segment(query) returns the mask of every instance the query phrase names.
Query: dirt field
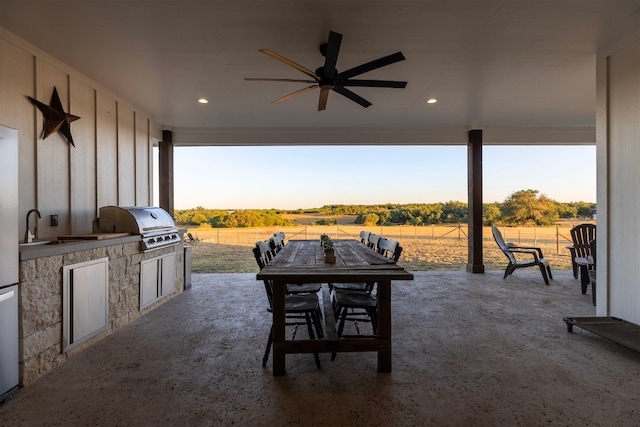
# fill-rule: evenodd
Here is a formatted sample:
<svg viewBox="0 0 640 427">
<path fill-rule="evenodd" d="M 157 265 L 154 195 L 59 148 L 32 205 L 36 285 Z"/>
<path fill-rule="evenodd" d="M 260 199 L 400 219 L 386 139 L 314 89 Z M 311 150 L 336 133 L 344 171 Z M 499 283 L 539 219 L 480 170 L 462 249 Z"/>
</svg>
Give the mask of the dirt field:
<svg viewBox="0 0 640 427">
<path fill-rule="evenodd" d="M 287 239 L 319 239 L 320 234 L 325 233 L 336 239 L 358 238 L 359 232 L 364 229 L 399 240 L 404 249 L 399 263 L 412 271 L 445 270 L 465 270 L 467 261 L 467 247 L 466 226 L 437 226 L 417 227 L 407 226 L 385 227 L 367 227 L 352 225 L 324 226 L 301 226 L 277 228 L 220 229 L 206 228 L 189 228 L 189 231 L 200 239 L 200 243 L 193 245 L 193 272 L 204 273 L 243 272 L 258 272 L 257 266 L 251 250 L 256 241 L 267 239 L 276 231 L 284 231 Z M 563 227 L 513 228 L 501 228 L 505 240 L 524 245 L 541 247 L 545 256 L 549 261 L 553 269 L 571 269 L 569 250 L 565 247 L 568 243 L 569 230 L 573 225 L 569 224 Z M 484 250 L 483 251 L 485 269 L 505 269 L 507 259 L 499 250 L 493 240 L 489 227 L 483 231 Z"/>
</svg>

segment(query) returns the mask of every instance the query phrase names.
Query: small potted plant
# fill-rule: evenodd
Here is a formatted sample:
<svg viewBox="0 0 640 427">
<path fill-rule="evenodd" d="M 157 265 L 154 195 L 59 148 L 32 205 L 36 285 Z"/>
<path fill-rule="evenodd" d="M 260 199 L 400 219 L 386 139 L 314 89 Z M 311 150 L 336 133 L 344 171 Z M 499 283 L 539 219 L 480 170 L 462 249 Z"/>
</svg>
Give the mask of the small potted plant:
<svg viewBox="0 0 640 427">
<path fill-rule="evenodd" d="M 335 264 L 336 260 L 335 252 L 334 248 L 333 243 L 330 237 L 326 235 L 322 235 L 325 236 L 322 240 L 324 255 L 324 263 Z"/>
</svg>

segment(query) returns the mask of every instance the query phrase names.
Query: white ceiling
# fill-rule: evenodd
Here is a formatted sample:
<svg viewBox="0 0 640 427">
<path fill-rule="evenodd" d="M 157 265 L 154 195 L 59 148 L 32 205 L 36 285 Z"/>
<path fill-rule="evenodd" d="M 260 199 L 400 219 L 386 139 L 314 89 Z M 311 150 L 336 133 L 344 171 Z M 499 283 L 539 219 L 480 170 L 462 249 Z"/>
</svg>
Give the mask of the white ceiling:
<svg viewBox="0 0 640 427">
<path fill-rule="evenodd" d="M 640 29 L 640 0 L 427 0 L 409 1 L 227 0 L 0 0 L 0 25 L 148 112 L 160 125 L 174 130 L 177 144 L 219 144 L 243 142 L 345 143 L 445 141 L 446 129 L 491 128 L 589 128 L 595 126 L 595 66 L 596 52 Z M 344 34 L 336 68 L 340 71 L 401 50 L 407 60 L 358 76 L 362 78 L 409 81 L 406 89 L 352 88 L 374 105 L 366 109 L 332 91 L 325 111 L 317 112 L 318 91 L 311 91 L 276 106 L 270 102 L 306 85 L 302 83 L 246 82 L 243 77 L 306 79 L 306 75 L 257 51 L 268 48 L 312 70 L 324 64 L 318 46 L 327 40 L 329 30 Z M 425 104 L 430 96 L 440 99 L 436 105 Z M 196 102 L 201 96 L 210 99 L 206 106 Z"/>
</svg>

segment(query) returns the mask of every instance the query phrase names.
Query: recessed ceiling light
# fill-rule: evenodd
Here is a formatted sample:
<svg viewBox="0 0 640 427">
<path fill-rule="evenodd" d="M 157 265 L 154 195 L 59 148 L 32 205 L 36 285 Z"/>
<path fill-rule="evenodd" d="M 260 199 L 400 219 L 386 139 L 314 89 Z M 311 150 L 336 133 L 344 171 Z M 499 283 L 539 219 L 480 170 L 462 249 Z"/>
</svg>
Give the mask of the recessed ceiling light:
<svg viewBox="0 0 640 427">
<path fill-rule="evenodd" d="M 434 104 L 438 102 L 439 101 L 435 98 L 431 98 L 427 100 L 427 103 L 430 104 Z"/>
<path fill-rule="evenodd" d="M 197 100 L 199 101 L 198 102 L 202 104 L 207 104 L 209 101 L 205 98 L 201 98 Z"/>
</svg>

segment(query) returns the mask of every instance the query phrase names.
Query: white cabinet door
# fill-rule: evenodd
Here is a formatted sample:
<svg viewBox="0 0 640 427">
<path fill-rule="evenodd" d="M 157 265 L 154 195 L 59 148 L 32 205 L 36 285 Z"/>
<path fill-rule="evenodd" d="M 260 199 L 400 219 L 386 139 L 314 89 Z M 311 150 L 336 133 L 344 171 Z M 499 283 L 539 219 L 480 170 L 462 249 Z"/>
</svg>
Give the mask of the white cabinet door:
<svg viewBox="0 0 640 427">
<path fill-rule="evenodd" d="M 161 296 L 165 296 L 172 292 L 175 288 L 175 260 L 176 258 L 174 254 L 168 254 L 170 255 L 163 256 L 161 260 L 161 269 L 162 273 L 161 280 Z"/>
<path fill-rule="evenodd" d="M 108 258 L 99 259 L 63 267 L 63 347 L 65 351 L 107 329 L 108 323 Z"/>
<path fill-rule="evenodd" d="M 175 288 L 175 272 L 176 258 L 175 254 L 169 254 L 146 260 L 141 262 L 140 291 L 140 309 L 144 308 L 160 298 L 170 294 Z"/>
<path fill-rule="evenodd" d="M 159 298 L 158 297 L 159 267 L 158 258 L 154 258 L 141 262 L 140 285 L 140 307 L 141 309 L 147 306 Z"/>
</svg>

